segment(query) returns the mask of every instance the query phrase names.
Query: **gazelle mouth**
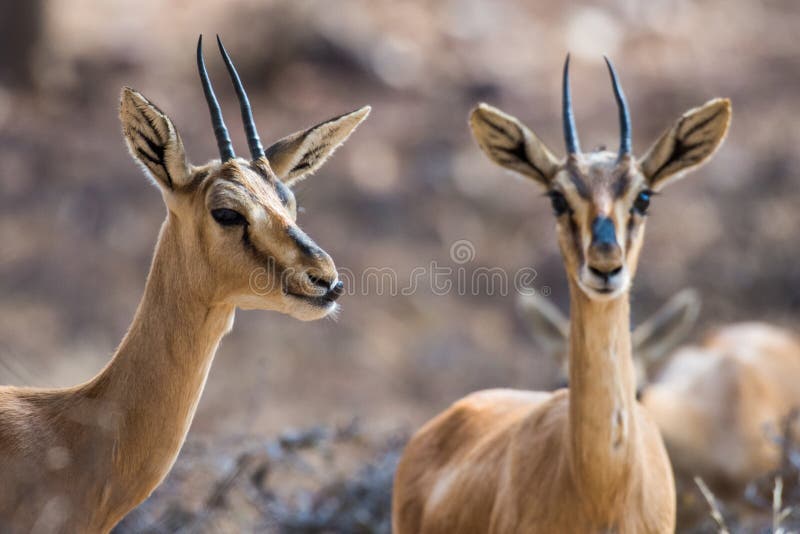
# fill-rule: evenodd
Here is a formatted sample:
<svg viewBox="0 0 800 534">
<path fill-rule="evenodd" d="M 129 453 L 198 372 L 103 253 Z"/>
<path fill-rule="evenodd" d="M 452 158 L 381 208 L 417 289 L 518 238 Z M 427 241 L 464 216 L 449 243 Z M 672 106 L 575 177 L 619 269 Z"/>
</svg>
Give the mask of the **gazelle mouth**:
<svg viewBox="0 0 800 534">
<path fill-rule="evenodd" d="M 627 270 L 623 268 L 618 272 L 606 279 L 593 273 L 589 268 L 583 267 L 577 281 L 584 293 L 591 298 L 602 300 L 612 299 L 626 291 L 629 287 L 630 279 Z"/>
<path fill-rule="evenodd" d="M 325 308 L 335 306 L 336 296 L 332 294 L 328 294 L 319 296 L 309 295 L 287 291 L 286 295 L 290 296 L 296 299 L 301 300 L 316 307 Z"/>
</svg>

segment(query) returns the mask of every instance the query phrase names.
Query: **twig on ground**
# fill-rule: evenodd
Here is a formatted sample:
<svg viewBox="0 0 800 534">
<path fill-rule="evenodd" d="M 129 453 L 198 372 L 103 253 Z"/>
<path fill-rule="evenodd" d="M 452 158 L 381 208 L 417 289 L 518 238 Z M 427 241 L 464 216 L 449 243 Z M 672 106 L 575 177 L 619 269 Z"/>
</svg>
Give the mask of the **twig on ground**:
<svg viewBox="0 0 800 534">
<path fill-rule="evenodd" d="M 719 534 L 731 534 L 720 511 L 715 498 L 713 494 L 703 480 L 699 477 L 694 477 L 694 482 L 699 488 L 710 508 L 710 513 L 717 525 Z"/>
<path fill-rule="evenodd" d="M 773 494 L 773 525 L 772 530 L 773 534 L 783 534 L 786 532 L 781 525 L 784 520 L 792 513 L 792 507 L 788 506 L 784 509 L 782 505 L 783 481 L 781 477 L 777 476 L 775 479 Z"/>
</svg>

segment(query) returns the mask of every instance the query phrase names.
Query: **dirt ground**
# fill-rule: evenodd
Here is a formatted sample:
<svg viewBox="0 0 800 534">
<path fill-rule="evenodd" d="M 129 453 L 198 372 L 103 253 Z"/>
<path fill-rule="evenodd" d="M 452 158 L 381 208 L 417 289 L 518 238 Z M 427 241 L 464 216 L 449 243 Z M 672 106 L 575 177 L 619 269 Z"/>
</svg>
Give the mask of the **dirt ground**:
<svg viewBox="0 0 800 534">
<path fill-rule="evenodd" d="M 174 119 L 192 159 L 199 164 L 216 156 L 214 140 L 194 63 L 196 35 L 220 33 L 238 65 L 265 143 L 367 103 L 374 107 L 370 118 L 320 172 L 299 186 L 300 225 L 344 267 L 357 275 L 336 319 L 305 324 L 268 312 L 238 312 L 234 330 L 221 344 L 185 448 L 170 481 L 156 492 L 149 513 L 195 514 L 206 508 L 216 482 L 230 474 L 244 454 L 248 478 L 265 459 L 251 451 L 277 443 L 289 429 L 324 429 L 321 439 L 340 459 L 307 487 L 372 479 L 390 467 L 403 436 L 465 393 L 488 387 L 551 388 L 558 368 L 538 351 L 517 311 L 514 291 L 438 292 L 423 282 L 415 291 L 399 291 L 415 270 L 437 264 L 471 275 L 481 268 L 535 269 L 534 285 L 565 310 L 568 296 L 548 203 L 534 184 L 506 174 L 483 157 L 470 137 L 465 118 L 476 102 L 486 101 L 520 117 L 558 154 L 563 153 L 560 113 L 560 72 L 566 51 L 572 52 L 573 99 L 583 146 L 617 144 L 616 109 L 601 54 L 609 54 L 619 71 L 632 110 L 634 151 L 640 154 L 684 111 L 717 96 L 731 97 L 735 114 L 730 135 L 714 161 L 655 199 L 632 299 L 634 323 L 683 287 L 698 288 L 704 306 L 693 340 L 715 325 L 750 319 L 764 319 L 797 331 L 800 319 L 800 265 L 798 261 L 800 130 L 794 125 L 800 109 L 799 3 L 788 0 L 741 1 L 555 2 L 512 0 L 383 1 L 341 0 L 191 2 L 43 0 L 37 33 L 0 35 L 0 46 L 20 50 L 21 66 L 3 63 L 0 85 L 0 383 L 57 386 L 84 381 L 102 368 L 127 328 L 140 297 L 164 207 L 159 195 L 127 155 L 116 119 L 120 88 L 128 84 L 145 94 Z M 230 496 L 254 503 L 232 530 L 291 530 L 273 509 L 312 510 L 307 496 Z M 234 97 L 219 59 L 208 48 L 207 59 L 236 147 L 246 147 Z M 396 292 L 362 273 L 394 271 Z M 456 243 L 469 243 L 468 262 L 452 257 Z M 125 532 L 146 531 L 146 518 Z M 361 532 L 382 532 L 379 521 Z M 297 454 L 319 455 L 316 445 Z M 263 523 L 267 506 L 275 523 Z"/>
</svg>

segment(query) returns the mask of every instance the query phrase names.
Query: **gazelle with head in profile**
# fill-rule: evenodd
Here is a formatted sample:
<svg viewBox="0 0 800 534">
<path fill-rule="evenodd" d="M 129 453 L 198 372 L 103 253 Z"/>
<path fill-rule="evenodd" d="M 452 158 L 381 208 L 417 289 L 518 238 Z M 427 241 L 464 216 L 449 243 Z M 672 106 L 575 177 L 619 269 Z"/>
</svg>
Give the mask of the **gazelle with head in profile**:
<svg viewBox="0 0 800 534">
<path fill-rule="evenodd" d="M 675 525 L 675 498 L 672 472 L 659 431 L 635 399 L 635 378 L 631 354 L 628 294 L 642 244 L 646 214 L 652 194 L 713 155 L 726 134 L 730 118 L 730 101 L 718 98 L 686 113 L 638 161 L 631 153 L 630 119 L 622 90 L 609 63 L 621 124 L 620 151 L 581 153 L 571 107 L 567 59 L 563 82 L 563 112 L 567 157 L 561 161 L 519 120 L 483 103 L 471 113 L 470 123 L 477 142 L 492 161 L 538 181 L 550 197 L 556 220 L 556 230 L 569 281 L 571 322 L 569 336 L 570 388 L 552 393 L 497 389 L 470 394 L 433 419 L 413 436 L 398 466 L 393 495 L 393 523 L 396 534 L 462 532 L 612 532 L 625 533 L 672 532 Z"/>
<path fill-rule="evenodd" d="M 305 321 L 322 318 L 334 311 L 343 289 L 332 258 L 298 227 L 292 185 L 316 170 L 370 112 L 368 106 L 286 137 L 264 150 L 257 134 L 247 97 L 234 67 L 220 41 L 219 46 L 240 100 L 251 158 L 236 157 L 205 67 L 200 39 L 197 50 L 197 62 L 221 157 L 198 167 L 188 162 L 180 136 L 171 120 L 141 94 L 127 87 L 122 91 L 120 115 L 124 137 L 132 155 L 161 190 L 168 214 L 161 228 L 145 290 L 132 324 L 108 366 L 85 384 L 63 389 L 0 387 L 0 532 L 106 533 L 130 510 L 144 500 L 168 473 L 185 439 L 220 339 L 232 328 L 235 308 L 274 310 Z M 259 288 L 252 288 L 252 273 L 259 273 Z"/>
<path fill-rule="evenodd" d="M 784 329 L 762 322 L 747 322 L 730 324 L 712 330 L 699 345 L 680 345 L 696 319 L 699 309 L 699 298 L 692 290 L 684 290 L 676 295 L 653 316 L 632 332 L 632 343 L 642 404 L 661 431 L 677 478 L 685 485 L 691 485 L 694 477 L 701 476 L 713 489 L 715 494 L 729 498 L 742 497 L 747 484 L 779 467 L 782 452 L 779 438 L 792 411 L 800 408 L 800 340 Z M 520 298 L 520 307 L 539 344 L 563 363 L 562 370 L 568 374 L 567 354 L 569 319 L 544 298 L 534 295 Z"/>
</svg>

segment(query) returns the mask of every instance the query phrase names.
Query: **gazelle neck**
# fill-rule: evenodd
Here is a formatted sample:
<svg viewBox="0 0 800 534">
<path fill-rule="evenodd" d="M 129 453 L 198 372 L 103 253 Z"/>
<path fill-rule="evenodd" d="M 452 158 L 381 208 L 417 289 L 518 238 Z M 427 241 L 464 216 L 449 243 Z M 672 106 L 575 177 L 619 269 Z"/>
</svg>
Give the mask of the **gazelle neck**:
<svg viewBox="0 0 800 534">
<path fill-rule="evenodd" d="M 570 283 L 570 312 L 569 365 L 570 369 L 569 436 L 571 466 L 578 490 L 599 509 L 613 507 L 623 496 L 616 493 L 625 491 L 633 464 L 636 439 L 635 416 L 635 376 L 631 353 L 629 302 L 627 292 L 615 299 L 603 302 L 591 300 L 575 284 Z"/>
<path fill-rule="evenodd" d="M 231 328 L 235 309 L 228 305 L 212 305 L 202 292 L 204 284 L 192 271 L 192 258 L 182 247 L 177 220 L 171 214 L 162 227 L 144 294 L 131 326 L 110 363 L 92 380 L 77 390 L 81 399 L 104 412 L 106 435 L 112 436 L 113 456 L 108 474 L 115 488 L 126 488 L 125 499 L 140 492 L 145 498 L 168 472 L 181 448 L 206 381 L 207 375 L 220 340 Z"/>
</svg>

